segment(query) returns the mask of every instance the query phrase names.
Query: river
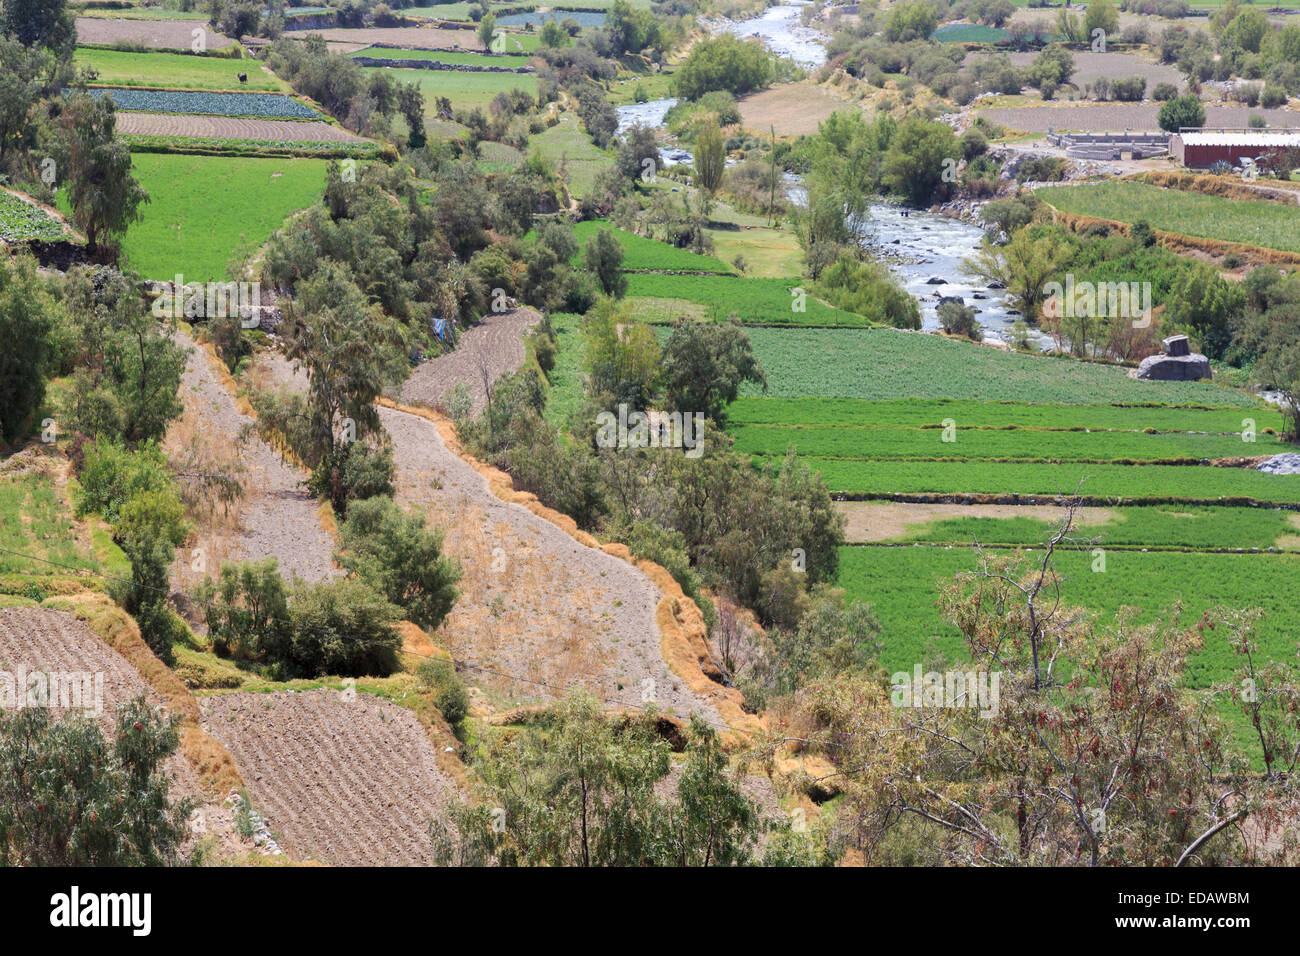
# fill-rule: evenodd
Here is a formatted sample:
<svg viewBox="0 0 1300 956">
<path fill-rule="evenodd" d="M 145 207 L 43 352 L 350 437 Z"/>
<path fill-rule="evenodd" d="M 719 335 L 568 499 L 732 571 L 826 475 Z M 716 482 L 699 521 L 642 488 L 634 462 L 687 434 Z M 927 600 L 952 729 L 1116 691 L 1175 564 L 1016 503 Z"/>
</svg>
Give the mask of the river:
<svg viewBox="0 0 1300 956">
<path fill-rule="evenodd" d="M 975 254 L 985 233 L 978 227 L 937 214 L 912 209 L 905 217 L 901 207 L 881 201 L 870 205 L 870 220 L 864 227 L 864 245 L 884 263 L 920 305 L 923 330 L 932 331 L 941 328 L 936 311 L 942 297 L 955 295 L 978 310 L 976 317 L 990 340 L 1008 341 L 1016 316 L 1002 291 L 987 289 L 986 284 L 961 272 L 961 260 Z M 760 16 L 744 21 L 723 21 L 709 25 L 714 33 L 729 32 L 742 37 L 759 37 L 777 54 L 787 56 L 806 67 L 816 67 L 825 61 L 824 34 L 800 24 L 799 16 L 803 3 L 786 3 L 766 9 Z M 618 107 L 620 134 L 635 123 L 661 129 L 666 112 L 677 102 L 673 98 Z M 660 150 L 668 164 L 693 162 L 689 152 L 672 145 Z M 800 203 L 803 192 L 798 176 L 785 176 L 786 186 L 792 202 Z M 1042 348 L 1050 347 L 1050 339 L 1031 328 L 1030 339 Z"/>
</svg>

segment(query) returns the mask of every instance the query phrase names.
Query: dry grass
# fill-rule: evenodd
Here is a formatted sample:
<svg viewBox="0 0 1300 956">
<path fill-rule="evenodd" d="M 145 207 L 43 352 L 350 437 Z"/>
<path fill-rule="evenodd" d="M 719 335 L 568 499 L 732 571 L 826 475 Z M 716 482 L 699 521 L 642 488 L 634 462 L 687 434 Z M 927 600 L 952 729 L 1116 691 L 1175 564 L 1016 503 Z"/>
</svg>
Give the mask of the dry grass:
<svg viewBox="0 0 1300 956">
<path fill-rule="evenodd" d="M 710 647 L 702 613 L 666 570 L 653 562 L 635 560 L 624 545 L 602 543 L 578 527 L 572 518 L 541 504 L 533 494 L 516 490 L 509 475 L 472 457 L 462 446 L 449 419 L 429 409 L 406 406 L 381 398 L 380 404 L 433 422 L 447 448 L 485 478 L 493 494 L 504 501 L 519 504 L 560 529 L 585 546 L 599 550 L 639 567 L 662 595 L 655 613 L 660 633 L 661 654 L 672 672 L 682 679 L 688 688 L 715 708 L 734 732 L 727 741 L 735 746 L 762 728 L 760 720 L 742 709 L 743 699 L 737 690 L 720 685 L 705 674 L 705 666 L 713 670 L 716 656 Z M 480 586 L 477 579 L 492 563 L 492 552 L 485 534 L 477 537 L 477 553 L 466 556 L 463 545 L 476 543 L 472 530 L 467 538 L 460 538 L 466 526 L 482 525 L 481 515 L 466 511 L 447 527 L 447 541 L 458 540 L 457 550 L 468 573 L 461 583 L 467 596 Z M 460 644 L 470 635 L 475 653 L 482 653 L 482 642 L 499 640 L 503 629 L 464 619 L 454 621 L 456 610 L 441 631 L 457 637 Z M 565 643 L 558 656 L 563 671 L 573 667 L 573 678 L 589 668 L 581 665 L 590 653 L 577 639 Z M 524 586 L 546 588 L 549 578 L 548 570 L 539 564 L 532 572 L 538 579 Z M 482 617 L 483 608 L 472 614 Z"/>
</svg>

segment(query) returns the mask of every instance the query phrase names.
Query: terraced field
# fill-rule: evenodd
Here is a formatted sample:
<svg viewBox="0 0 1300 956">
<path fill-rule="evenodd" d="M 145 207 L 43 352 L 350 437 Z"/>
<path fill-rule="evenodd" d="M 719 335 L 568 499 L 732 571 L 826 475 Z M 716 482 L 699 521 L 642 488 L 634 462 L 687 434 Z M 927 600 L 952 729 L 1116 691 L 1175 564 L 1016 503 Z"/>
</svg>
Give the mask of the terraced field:
<svg viewBox="0 0 1300 956">
<path fill-rule="evenodd" d="M 220 116 L 201 116 L 171 113 L 128 112 L 120 114 L 117 119 L 117 131 L 122 135 L 155 136 L 232 140 L 250 140 L 284 142 L 363 143 L 364 140 L 346 129 L 323 122 L 306 122 Z"/>
<path fill-rule="evenodd" d="M 513 69 L 527 66 L 533 57 L 522 54 L 490 54 L 459 51 L 404 49 L 387 47 L 370 47 L 356 52 L 351 55 L 381 59 L 404 60 L 415 60 L 441 63 L 450 66 L 474 66 L 492 68 Z"/>
<path fill-rule="evenodd" d="M 713 319 L 724 320 L 734 314 L 742 324 L 754 326 L 798 326 L 860 328 L 871 324 L 868 318 L 828 306 L 805 291 L 803 295 L 798 294 L 807 281 L 796 278 L 735 278 L 719 276 L 635 274 L 629 276 L 627 295 L 639 317 L 656 324 L 674 323 L 681 312 L 676 306 L 662 304 L 683 301 L 701 306 L 698 313 Z"/>
<path fill-rule="evenodd" d="M 321 119 L 321 114 L 292 97 L 280 94 L 256 93 L 229 93 L 171 90 L 153 90 L 118 88 L 99 88 L 91 91 L 94 96 L 111 95 L 117 110 L 159 113 L 192 114 L 205 114 L 232 117 L 257 117 L 271 119 Z"/>
<path fill-rule="evenodd" d="M 292 856 L 340 866 L 430 865 L 433 853 L 427 825 L 456 797 L 453 779 L 438 767 L 436 750 L 413 712 L 359 692 L 350 700 L 338 691 L 321 689 L 305 692 L 239 693 L 201 698 L 200 705 L 205 725 L 228 748 L 245 779 L 255 807 L 264 814 L 277 838 Z"/>
<path fill-rule="evenodd" d="M 178 20 L 113 19 L 103 17 L 77 17 L 76 22 L 78 43 L 82 45 L 99 45 L 108 46 L 124 43 L 156 49 L 191 50 L 195 39 L 194 30 L 200 30 L 205 50 L 222 50 L 234 44 L 235 40 L 212 31 L 206 23 Z"/>
<path fill-rule="evenodd" d="M 1052 206 L 1065 212 L 1132 223 L 1142 219 L 1158 230 L 1300 253 L 1300 220 L 1294 208 L 1271 202 L 1233 199 L 1130 182 L 1106 182 L 1094 184 L 1038 190 L 1036 194 Z"/>
<path fill-rule="evenodd" d="M 172 87 L 195 90 L 289 92 L 290 86 L 256 62 L 161 52 L 142 52 L 79 48 L 74 56 L 77 67 L 94 69 L 98 75 L 97 82 L 108 85 L 125 86 Z M 248 78 L 242 84 L 238 77 L 242 73 Z"/>
<path fill-rule="evenodd" d="M 130 226 L 122 245 L 130 265 L 146 277 L 165 278 L 181 272 L 189 282 L 225 277 L 225 268 L 233 250 L 245 242 L 260 246 L 292 213 L 310 206 L 324 189 L 326 161 L 319 159 L 279 159 L 138 154 L 131 156 L 134 173 L 151 198 L 140 221 Z"/>
<path fill-rule="evenodd" d="M 36 203 L 0 189 L 0 239 L 12 241 L 37 240 L 57 241 L 65 237 L 63 226 Z"/>
<path fill-rule="evenodd" d="M 368 73 L 378 70 L 385 70 L 394 82 L 416 83 L 425 95 L 425 115 L 430 118 L 436 117 L 436 98 L 441 97 L 449 98 L 455 108 L 485 107 L 500 93 L 520 88 L 534 97 L 537 92 L 537 76 L 529 74 L 468 72 L 371 67 L 364 70 Z"/>
</svg>

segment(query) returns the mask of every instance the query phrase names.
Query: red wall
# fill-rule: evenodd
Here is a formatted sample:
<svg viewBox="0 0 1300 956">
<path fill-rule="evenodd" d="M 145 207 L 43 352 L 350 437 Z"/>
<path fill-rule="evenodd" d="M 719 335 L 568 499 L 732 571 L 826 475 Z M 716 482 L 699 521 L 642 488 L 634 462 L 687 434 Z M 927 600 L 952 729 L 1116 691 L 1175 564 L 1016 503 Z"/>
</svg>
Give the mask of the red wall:
<svg viewBox="0 0 1300 956">
<path fill-rule="evenodd" d="M 1224 145 L 1193 145 L 1183 144 L 1184 164 L 1189 167 L 1207 167 L 1220 160 L 1236 165 L 1237 159 L 1255 157 L 1269 154 L 1271 148 L 1258 146 Z"/>
</svg>

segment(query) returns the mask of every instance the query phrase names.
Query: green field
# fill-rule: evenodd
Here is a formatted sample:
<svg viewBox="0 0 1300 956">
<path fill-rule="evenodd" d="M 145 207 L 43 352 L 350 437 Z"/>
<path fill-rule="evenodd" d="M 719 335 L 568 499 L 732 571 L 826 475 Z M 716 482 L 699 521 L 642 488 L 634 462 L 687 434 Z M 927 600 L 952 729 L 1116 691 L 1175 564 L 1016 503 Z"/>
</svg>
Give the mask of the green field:
<svg viewBox="0 0 1300 956">
<path fill-rule="evenodd" d="M 1106 509 L 1113 516 L 1106 521 L 1077 525 L 1071 537 L 1082 546 L 1158 548 L 1205 551 L 1270 548 L 1292 550 L 1300 549 L 1300 513 L 1277 509 L 1200 506 L 1151 506 Z M 1051 520 L 1030 517 L 959 517 L 941 519 L 922 525 L 911 526 L 907 532 L 890 540 L 965 545 L 977 541 L 986 546 L 1035 546 L 1045 541 L 1055 527 Z"/>
<path fill-rule="evenodd" d="M 667 243 L 628 232 L 613 226 L 606 220 L 587 220 L 574 225 L 574 233 L 581 248 L 600 230 L 612 229 L 624 250 L 623 269 L 629 271 L 696 272 L 728 275 L 735 271 L 715 257 L 699 255 L 686 249 L 679 249 Z M 581 249 L 577 258 L 581 258 Z"/>
<path fill-rule="evenodd" d="M 37 240 L 56 241 L 65 238 L 64 230 L 59 222 L 39 207 L 8 192 L 0 190 L 0 238 L 12 241 Z"/>
<path fill-rule="evenodd" d="M 833 326 L 860 328 L 871 323 L 865 317 L 830 307 L 808 294 L 796 296 L 794 290 L 801 289 L 805 281 L 797 278 L 748 278 L 716 276 L 634 274 L 629 277 L 627 296 L 631 299 L 644 298 L 658 302 L 678 300 L 697 304 L 707 318 L 723 320 L 734 314 L 742 324 L 756 326 Z M 675 308 L 659 309 L 652 306 L 638 311 L 638 316 L 647 321 L 660 324 L 674 322 L 681 311 Z M 798 312 L 795 306 L 801 302 L 804 310 Z"/>
<path fill-rule="evenodd" d="M 556 166 L 563 169 L 571 193 L 578 198 L 584 197 L 602 171 L 613 164 L 612 155 L 599 149 L 581 127 L 577 118 L 565 111 L 557 124 L 530 138 L 529 151 L 536 150 L 545 158 Z"/>
<path fill-rule="evenodd" d="M 122 246 L 130 267 L 148 278 L 163 279 L 182 273 L 187 281 L 206 281 L 225 277 L 225 267 L 235 249 L 245 243 L 261 246 L 290 214 L 313 205 L 324 189 L 327 160 L 238 158 L 150 154 L 133 154 L 133 171 L 152 199 L 143 209 L 143 219 L 130 227 Z"/>
<path fill-rule="evenodd" d="M 749 335 L 768 379 L 767 396 L 778 398 L 812 397 L 872 399 L 918 398 L 1092 404 L 1102 400 L 1118 403 L 1198 404 L 1216 406 L 1260 407 L 1257 401 L 1238 391 L 1201 382 L 1151 382 L 1128 378 L 1127 369 L 1109 365 L 1011 352 L 890 329 L 751 329 Z M 762 390 L 746 385 L 741 395 L 759 396 Z"/>
<path fill-rule="evenodd" d="M 220 91 L 251 91 L 292 92 L 289 85 L 264 69 L 255 61 L 237 60 L 162 52 L 135 52 L 83 48 L 76 51 L 75 62 L 79 68 L 93 68 L 98 74 L 96 82 L 108 85 L 175 88 Z M 241 84 L 238 79 L 240 72 L 248 75 L 247 83 Z"/>
<path fill-rule="evenodd" d="M 876 401 L 852 399 L 800 398 L 740 398 L 728 407 L 728 418 L 731 423 L 785 425 L 938 427 L 947 419 L 952 419 L 960 434 L 968 429 L 1017 427 L 1061 430 L 1126 431 L 1185 431 L 1239 434 L 1250 420 L 1259 434 L 1285 426 L 1281 413 L 1269 408 L 1211 408 L 1192 406 L 1027 404 L 1002 401 L 896 399 Z M 1234 393 L 1222 392 L 1224 400 L 1234 397 Z"/>
<path fill-rule="evenodd" d="M 1144 220 L 1157 230 L 1300 253 L 1300 218 L 1293 207 L 1271 202 L 1233 199 L 1128 182 L 1102 183 L 1037 190 L 1036 195 L 1057 209 L 1070 213 L 1130 223 Z"/>
<path fill-rule="evenodd" d="M 1211 608 L 1261 608 L 1264 613 L 1256 634 L 1261 658 L 1292 662 L 1296 654 L 1300 615 L 1293 600 L 1293 583 L 1300 574 L 1300 556 L 1283 554 L 1220 554 L 1115 550 L 1106 552 L 1105 572 L 1093 572 L 1093 555 L 1087 550 L 1060 552 L 1056 568 L 1065 579 L 1063 594 L 1066 605 L 1086 608 L 1103 620 L 1112 620 L 1119 608 L 1136 608 L 1138 623 L 1170 618 L 1174 607 L 1181 603 L 1183 625 L 1190 626 Z M 851 598 L 871 602 L 883 629 L 882 663 L 888 671 L 907 670 L 933 659 L 936 652 L 958 660 L 965 660 L 965 644 L 957 630 L 943 621 L 937 603 L 942 589 L 959 573 L 976 570 L 979 561 L 970 547 L 848 547 L 841 550 L 840 584 Z M 1191 658 L 1185 678 L 1187 685 L 1198 689 L 1232 678 L 1238 663 L 1222 631 L 1205 630 L 1205 647 Z M 1238 714 L 1228 715 L 1239 734 L 1245 727 Z"/>
<path fill-rule="evenodd" d="M 424 94 L 426 117 L 436 117 L 436 97 L 445 97 L 450 99 L 454 108 L 486 107 L 497 94 L 514 89 L 521 89 L 535 96 L 538 88 L 536 75 L 529 74 L 461 72 L 437 70 L 396 69 L 380 67 L 365 68 L 366 73 L 385 70 L 394 82 L 416 83 Z"/>
<path fill-rule="evenodd" d="M 1196 464 L 1199 460 L 1282 453 L 1292 448 L 1272 436 L 1257 436 L 1254 442 L 1244 442 L 1240 436 L 1182 433 L 1159 433 L 1017 429 L 977 429 L 955 430 L 879 427 L 741 425 L 734 430 L 738 449 L 754 454 L 779 455 L 792 448 L 804 457 L 849 460 L 946 460 Z"/>
<path fill-rule="evenodd" d="M 526 55 L 488 54 L 460 51 L 426 50 L 415 50 L 380 47 L 372 47 L 350 54 L 354 57 L 360 56 L 383 59 L 428 61 L 452 65 L 486 66 L 516 68 L 526 66 L 532 58 Z"/>
<path fill-rule="evenodd" d="M 582 316 L 569 313 L 550 313 L 550 320 L 556 332 L 558 347 L 555 366 L 547 377 L 550 383 L 545 410 L 545 419 L 554 426 L 563 428 L 574 411 L 581 403 L 585 385 L 585 373 L 586 348 L 581 328 Z"/>
<path fill-rule="evenodd" d="M 1117 502 L 1147 499 L 1210 503 L 1222 500 L 1245 499 L 1256 502 L 1295 505 L 1300 502 L 1300 476 L 1274 476 L 1251 469 L 1201 466 L 1129 465 L 1066 463 L 959 461 L 847 461 L 832 459 L 810 459 L 810 464 L 822 474 L 830 491 L 851 495 L 886 497 L 896 494 L 1020 496 L 1051 497 L 1075 494 Z"/>
</svg>

